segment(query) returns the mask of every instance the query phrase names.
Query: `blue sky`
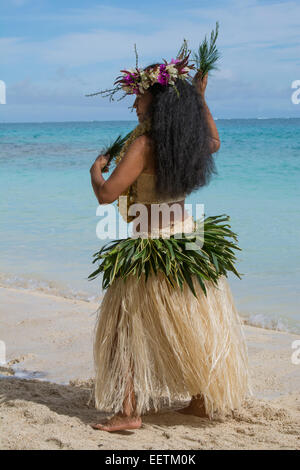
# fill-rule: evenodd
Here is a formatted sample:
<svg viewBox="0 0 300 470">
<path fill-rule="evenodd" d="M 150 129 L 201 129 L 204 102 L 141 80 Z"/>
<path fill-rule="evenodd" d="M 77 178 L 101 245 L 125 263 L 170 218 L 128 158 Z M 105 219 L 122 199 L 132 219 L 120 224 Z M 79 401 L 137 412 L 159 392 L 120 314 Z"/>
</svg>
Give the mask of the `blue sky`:
<svg viewBox="0 0 300 470">
<path fill-rule="evenodd" d="M 215 26 L 217 20 L 220 24 L 218 47 L 222 55 L 219 68 L 209 79 L 207 90 L 207 101 L 214 116 L 219 118 L 250 117 L 300 117 L 300 105 L 291 103 L 291 82 L 300 79 L 300 1 L 241 0 L 225 1 L 188 0 L 114 1 L 14 0 L 0 0 L 0 79 L 7 84 L 7 104 L 0 106 L 0 122 L 16 122 L 114 120 L 135 119 L 129 108 L 133 101 L 133 96 L 114 104 L 101 97 L 86 98 L 85 94 L 111 87 L 121 68 L 135 66 L 134 43 L 137 44 L 141 67 L 164 58 L 168 60 L 175 56 L 184 38 L 188 39 L 191 49 L 196 49 L 200 42 Z"/>
</svg>

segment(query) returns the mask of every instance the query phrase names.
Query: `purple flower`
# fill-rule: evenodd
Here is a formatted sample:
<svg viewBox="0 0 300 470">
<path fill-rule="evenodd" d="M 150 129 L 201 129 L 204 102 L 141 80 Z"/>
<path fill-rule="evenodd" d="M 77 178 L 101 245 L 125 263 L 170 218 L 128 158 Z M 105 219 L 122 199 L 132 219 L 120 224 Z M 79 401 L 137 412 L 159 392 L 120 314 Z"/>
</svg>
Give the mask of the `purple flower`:
<svg viewBox="0 0 300 470">
<path fill-rule="evenodd" d="M 168 81 L 170 76 L 166 70 L 166 64 L 160 64 L 159 67 L 159 74 L 157 78 L 157 82 L 160 84 L 165 86 L 168 85 Z"/>
<path fill-rule="evenodd" d="M 127 85 L 128 84 L 135 82 L 134 81 L 134 77 L 130 74 L 129 74 L 125 76 L 124 79 Z"/>
<path fill-rule="evenodd" d="M 170 76 L 166 71 L 161 70 L 158 76 L 157 80 L 160 84 L 165 86 L 169 84 L 168 83 Z"/>
<path fill-rule="evenodd" d="M 168 80 L 166 76 L 162 75 L 159 75 L 157 80 L 159 84 L 164 85 L 162 86 L 166 86 L 168 84 Z"/>
</svg>

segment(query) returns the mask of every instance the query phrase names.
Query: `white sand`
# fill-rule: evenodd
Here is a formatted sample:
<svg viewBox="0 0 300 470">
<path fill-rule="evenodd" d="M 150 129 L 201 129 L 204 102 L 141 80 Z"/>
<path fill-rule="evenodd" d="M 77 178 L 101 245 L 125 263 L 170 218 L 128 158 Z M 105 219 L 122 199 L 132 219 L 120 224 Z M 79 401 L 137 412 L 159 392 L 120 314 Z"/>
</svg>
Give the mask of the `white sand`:
<svg viewBox="0 0 300 470">
<path fill-rule="evenodd" d="M 245 328 L 249 351 L 254 397 L 247 399 L 239 412 L 211 421 L 195 417 L 183 415 L 171 410 L 145 416 L 142 429 L 132 432 L 108 433 L 91 429 L 87 423 L 101 420 L 104 416 L 87 403 L 90 396 L 90 379 L 93 375 L 92 350 L 92 334 L 97 304 L 67 299 L 35 292 L 10 288 L 0 288 L 0 340 L 5 341 L 7 350 L 7 365 L 0 370 L 7 377 L 0 380 L 0 449 L 300 449 L 300 366 L 292 363 L 292 343 L 300 336 L 247 326 Z M 44 374 L 47 381 L 15 379 L 19 371 Z M 65 385 L 70 379 L 74 385 Z"/>
</svg>

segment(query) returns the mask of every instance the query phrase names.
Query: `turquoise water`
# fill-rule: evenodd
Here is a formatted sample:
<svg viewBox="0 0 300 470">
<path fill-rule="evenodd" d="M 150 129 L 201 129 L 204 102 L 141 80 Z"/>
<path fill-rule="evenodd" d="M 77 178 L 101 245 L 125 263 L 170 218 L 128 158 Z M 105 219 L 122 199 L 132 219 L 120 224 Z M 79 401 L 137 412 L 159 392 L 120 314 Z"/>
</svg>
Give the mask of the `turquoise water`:
<svg viewBox="0 0 300 470">
<path fill-rule="evenodd" d="M 100 280 L 88 281 L 87 277 L 93 269 L 92 255 L 102 243 L 96 236 L 96 225 L 100 218 L 96 216 L 97 202 L 90 185 L 89 169 L 103 144 L 107 144 L 120 133 L 124 134 L 136 126 L 135 122 L 93 122 L 0 124 L 0 199 L 1 284 L 42 290 L 89 300 L 97 298 L 101 292 Z M 300 238 L 300 119 L 233 119 L 216 121 L 222 142 L 220 151 L 215 155 L 218 172 L 208 187 L 194 193 L 187 198 L 187 203 L 204 203 L 206 215 L 229 214 L 233 230 L 239 234 L 239 243 L 243 250 L 239 255 L 238 270 L 244 274 L 242 281 L 230 276 L 230 283 L 240 312 L 251 324 L 300 332 L 299 296 L 300 274 L 299 242 Z"/>
</svg>

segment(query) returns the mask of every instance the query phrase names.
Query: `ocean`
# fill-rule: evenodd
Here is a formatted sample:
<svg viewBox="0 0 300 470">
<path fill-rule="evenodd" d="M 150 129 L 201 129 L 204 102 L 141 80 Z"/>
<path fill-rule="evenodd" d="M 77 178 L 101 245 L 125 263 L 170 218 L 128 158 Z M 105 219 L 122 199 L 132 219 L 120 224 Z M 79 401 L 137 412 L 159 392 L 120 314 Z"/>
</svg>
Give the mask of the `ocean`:
<svg viewBox="0 0 300 470">
<path fill-rule="evenodd" d="M 0 241 L 1 245 L 0 285 L 36 290 L 91 301 L 101 298 L 101 280 L 88 281 L 87 277 L 94 269 L 91 256 L 104 243 L 96 237 L 96 228 L 99 218 L 96 214 L 98 204 L 91 187 L 89 169 L 103 145 L 110 143 L 117 135 L 129 132 L 136 125 L 135 121 L 95 122 L 30 123 L 0 124 Z M 186 202 L 191 204 L 203 203 L 206 215 L 230 214 L 232 229 L 239 234 L 239 244 L 242 250 L 238 255 L 237 269 L 243 274 L 242 281 L 230 275 L 229 280 L 240 314 L 249 324 L 300 333 L 300 250 L 300 119 L 286 119 L 220 119 L 216 121 L 221 140 L 221 148 L 214 156 L 218 172 L 208 186 L 189 195 Z"/>
</svg>

